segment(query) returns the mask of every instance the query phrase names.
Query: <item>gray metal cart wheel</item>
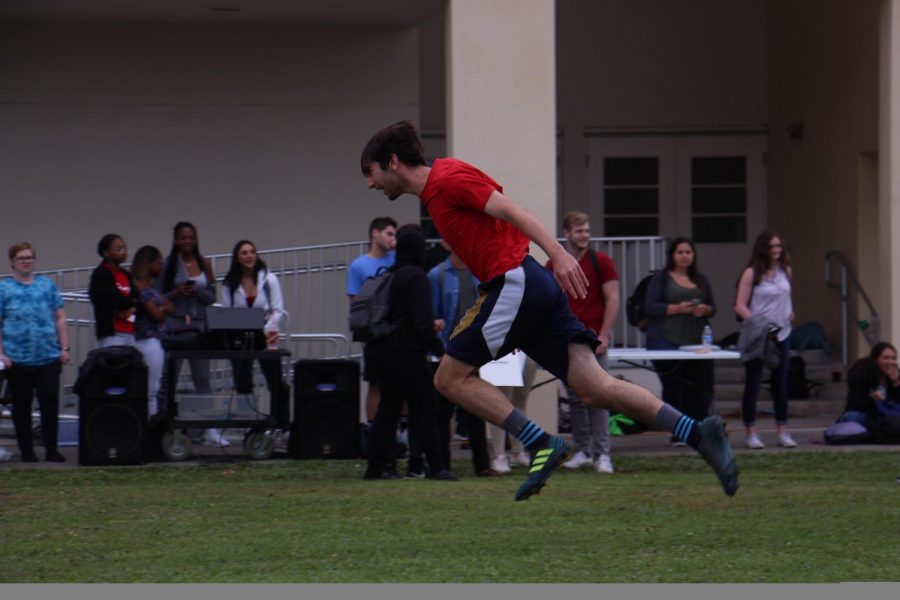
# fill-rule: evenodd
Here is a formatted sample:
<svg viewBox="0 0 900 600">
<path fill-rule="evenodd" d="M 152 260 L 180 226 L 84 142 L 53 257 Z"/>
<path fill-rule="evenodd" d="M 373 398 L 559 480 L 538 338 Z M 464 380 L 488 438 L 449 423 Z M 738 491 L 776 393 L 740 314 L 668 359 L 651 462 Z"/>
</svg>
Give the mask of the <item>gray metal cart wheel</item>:
<svg viewBox="0 0 900 600">
<path fill-rule="evenodd" d="M 173 461 L 180 461 L 185 460 L 191 456 L 192 452 L 192 443 L 189 436 L 185 434 L 182 430 L 176 429 L 167 431 L 163 435 L 161 443 L 163 454 Z"/>
<path fill-rule="evenodd" d="M 251 459 L 258 460 L 268 459 L 274 453 L 275 441 L 271 431 L 265 430 L 251 430 L 245 435 L 244 442 L 244 448 L 246 453 Z"/>
</svg>

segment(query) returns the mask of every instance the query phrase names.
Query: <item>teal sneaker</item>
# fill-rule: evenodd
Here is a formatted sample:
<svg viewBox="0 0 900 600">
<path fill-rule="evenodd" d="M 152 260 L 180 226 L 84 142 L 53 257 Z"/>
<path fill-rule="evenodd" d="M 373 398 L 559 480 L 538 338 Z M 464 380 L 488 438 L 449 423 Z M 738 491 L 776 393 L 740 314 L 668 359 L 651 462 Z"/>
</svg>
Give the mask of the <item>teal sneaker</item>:
<svg viewBox="0 0 900 600">
<path fill-rule="evenodd" d="M 548 444 L 545 448 L 535 451 L 532 458 L 527 478 L 520 486 L 515 495 L 515 501 L 526 500 L 534 494 L 538 494 L 554 470 L 563 462 L 569 458 L 570 452 L 568 443 L 562 438 L 558 436 L 552 436 Z"/>
<path fill-rule="evenodd" d="M 698 452 L 712 468 L 719 479 L 725 493 L 729 496 L 733 496 L 739 487 L 738 480 L 739 471 L 735 461 L 735 458 L 728 441 L 723 420 L 718 416 L 709 416 L 699 423 L 699 430 L 701 437 Z"/>
</svg>

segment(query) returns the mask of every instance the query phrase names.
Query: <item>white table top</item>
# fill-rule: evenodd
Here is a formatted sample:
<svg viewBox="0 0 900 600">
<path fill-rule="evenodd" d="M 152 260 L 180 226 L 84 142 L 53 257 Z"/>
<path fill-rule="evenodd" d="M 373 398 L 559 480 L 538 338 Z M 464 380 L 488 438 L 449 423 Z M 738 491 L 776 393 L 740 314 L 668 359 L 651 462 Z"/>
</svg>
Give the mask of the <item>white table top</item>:
<svg viewBox="0 0 900 600">
<path fill-rule="evenodd" d="M 648 350 L 644 348 L 613 348 L 608 351 L 609 360 L 614 361 L 671 360 L 735 360 L 740 358 L 740 352 L 716 349 L 706 352 L 695 350 Z"/>
</svg>

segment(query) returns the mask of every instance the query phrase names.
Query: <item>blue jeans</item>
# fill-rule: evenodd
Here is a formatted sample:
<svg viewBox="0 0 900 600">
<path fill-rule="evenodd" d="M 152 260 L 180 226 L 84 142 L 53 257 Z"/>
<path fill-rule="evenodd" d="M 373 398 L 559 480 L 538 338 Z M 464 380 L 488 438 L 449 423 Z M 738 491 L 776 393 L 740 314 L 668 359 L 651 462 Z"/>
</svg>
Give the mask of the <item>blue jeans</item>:
<svg viewBox="0 0 900 600">
<path fill-rule="evenodd" d="M 773 388 L 774 392 L 773 399 L 776 425 L 783 425 L 787 423 L 789 339 L 777 343 L 780 357 L 778 366 L 772 370 Z M 755 424 L 757 400 L 762 382 L 763 366 L 762 359 L 755 359 L 745 363 L 745 385 L 742 402 L 742 413 L 744 425 L 749 428 Z"/>
</svg>

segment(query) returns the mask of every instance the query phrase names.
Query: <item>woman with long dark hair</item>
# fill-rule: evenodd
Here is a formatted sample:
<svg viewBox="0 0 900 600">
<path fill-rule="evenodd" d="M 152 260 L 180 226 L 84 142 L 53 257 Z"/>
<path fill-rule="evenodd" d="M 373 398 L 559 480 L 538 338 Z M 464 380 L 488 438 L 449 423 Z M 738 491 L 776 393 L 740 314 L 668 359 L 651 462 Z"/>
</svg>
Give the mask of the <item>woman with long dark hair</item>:
<svg viewBox="0 0 900 600">
<path fill-rule="evenodd" d="M 200 332 L 205 331 L 206 307 L 216 302 L 216 291 L 215 276 L 210 262 L 200 251 L 196 226 L 188 222 L 180 221 L 173 228 L 173 243 L 170 253 L 166 258 L 162 276 L 157 287 L 174 304 L 174 312 L 166 319 L 166 326 L 170 333 L 193 330 Z M 211 394 L 209 359 L 189 359 L 195 394 Z M 229 443 L 222 437 L 220 429 L 208 429 L 203 443 L 226 447 Z M 175 361 L 172 373 L 166 374 L 177 380 L 181 364 L 181 360 Z"/>
<path fill-rule="evenodd" d="M 668 245 L 666 268 L 656 273 L 649 283 L 645 298 L 644 311 L 649 318 L 646 343 L 649 350 L 673 350 L 680 347 L 700 344 L 704 326 L 717 311 L 709 280 L 699 271 L 695 245 L 689 237 L 677 237 Z M 699 422 L 709 415 L 712 396 L 712 362 L 705 360 L 654 360 L 654 366 L 660 376 L 663 400 Z M 685 445 L 673 436 L 672 444 Z"/>
<path fill-rule="evenodd" d="M 277 346 L 277 338 L 284 315 L 282 292 L 277 276 L 268 269 L 264 261 L 258 256 L 256 247 L 250 240 L 239 240 L 233 249 L 230 267 L 223 281 L 220 302 L 225 307 L 247 307 L 260 308 L 266 311 L 265 329 L 270 347 Z M 252 360 L 236 360 L 232 361 L 236 391 L 242 394 L 248 394 L 253 392 L 252 369 Z M 271 360 L 259 361 L 270 390 L 279 383 L 275 363 Z"/>
<path fill-rule="evenodd" d="M 788 377 L 789 342 L 794 316 L 791 297 L 791 286 L 792 272 L 788 248 L 782 236 L 775 232 L 766 230 L 757 235 L 751 256 L 739 279 L 734 308 L 739 318 L 746 321 L 754 315 L 763 315 L 771 327 L 777 328 L 778 366 L 772 370 L 773 386 L 773 398 L 778 446 L 792 448 L 797 446 L 787 429 Z M 765 446 L 758 436 L 756 421 L 756 411 L 757 399 L 761 385 L 764 365 L 762 357 L 745 361 L 745 385 L 742 402 L 742 416 L 746 431 L 746 448 L 760 449 Z"/>
<path fill-rule="evenodd" d="M 161 338 L 164 332 L 163 325 L 166 319 L 174 310 L 174 306 L 169 299 L 153 287 L 153 280 L 161 275 L 163 267 L 162 253 L 155 246 L 145 245 L 136 252 L 131 267 L 131 274 L 139 293 L 135 324 L 135 345 L 141 352 L 148 369 L 148 416 L 152 416 L 158 412 L 158 396 L 164 364 L 165 353 L 161 343 Z"/>
<path fill-rule="evenodd" d="M 854 421 L 866 427 L 866 415 L 876 409 L 876 402 L 892 399 L 896 402 L 900 402 L 900 371 L 898 367 L 897 351 L 893 345 L 887 342 L 879 342 L 873 346 L 868 356 L 857 360 L 848 371 L 848 390 L 845 411 L 838 421 Z"/>
</svg>

